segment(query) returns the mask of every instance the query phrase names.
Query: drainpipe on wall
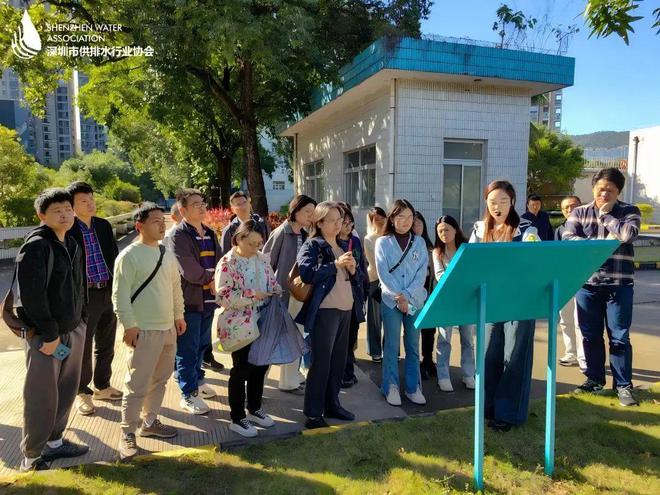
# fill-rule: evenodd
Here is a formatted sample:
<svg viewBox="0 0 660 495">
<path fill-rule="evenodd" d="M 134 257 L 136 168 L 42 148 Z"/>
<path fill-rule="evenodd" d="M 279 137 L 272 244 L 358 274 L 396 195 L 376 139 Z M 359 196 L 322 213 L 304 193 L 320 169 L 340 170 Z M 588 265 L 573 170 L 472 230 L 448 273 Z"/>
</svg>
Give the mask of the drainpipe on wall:
<svg viewBox="0 0 660 495">
<path fill-rule="evenodd" d="M 640 141 L 638 136 L 633 136 L 633 143 L 634 145 L 633 150 L 633 160 L 631 174 L 629 199 L 628 203 L 633 204 L 634 198 L 634 192 L 636 179 L 637 167 L 638 153 L 639 141 Z"/>
<path fill-rule="evenodd" d="M 79 86 L 78 71 L 74 68 L 71 80 L 69 81 L 70 91 L 72 95 L 72 131 L 73 153 L 78 156 L 82 154 L 81 139 L 81 120 L 79 104 Z"/>
<path fill-rule="evenodd" d="M 390 153 L 389 169 L 390 187 L 390 194 L 389 203 L 391 204 L 395 198 L 395 172 L 397 123 L 396 117 L 397 97 L 397 93 L 396 78 L 391 80 L 390 89 L 390 131 L 389 149 Z M 383 207 L 387 210 L 389 205 L 383 203 Z"/>
<path fill-rule="evenodd" d="M 301 189 L 299 186 L 299 179 L 300 179 L 298 171 L 298 133 L 294 133 L 293 143 L 294 147 L 293 154 L 293 166 L 294 190 L 296 195 L 301 193 Z"/>
</svg>

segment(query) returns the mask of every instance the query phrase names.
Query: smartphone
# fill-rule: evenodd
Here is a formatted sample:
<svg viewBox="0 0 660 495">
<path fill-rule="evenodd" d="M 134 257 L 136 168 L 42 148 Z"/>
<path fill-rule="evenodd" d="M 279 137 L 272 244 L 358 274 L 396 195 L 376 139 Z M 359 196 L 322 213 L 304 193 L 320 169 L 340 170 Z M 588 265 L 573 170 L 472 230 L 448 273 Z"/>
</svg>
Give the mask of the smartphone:
<svg viewBox="0 0 660 495">
<path fill-rule="evenodd" d="M 71 351 L 70 348 L 60 342 L 51 356 L 52 357 L 61 361 L 67 358 Z M 43 341 L 41 338 L 37 338 L 38 340 L 36 343 L 37 349 L 40 349 L 43 345 Z"/>
<path fill-rule="evenodd" d="M 350 239 L 349 240 L 347 252 L 352 252 L 353 239 L 352 238 Z"/>
</svg>

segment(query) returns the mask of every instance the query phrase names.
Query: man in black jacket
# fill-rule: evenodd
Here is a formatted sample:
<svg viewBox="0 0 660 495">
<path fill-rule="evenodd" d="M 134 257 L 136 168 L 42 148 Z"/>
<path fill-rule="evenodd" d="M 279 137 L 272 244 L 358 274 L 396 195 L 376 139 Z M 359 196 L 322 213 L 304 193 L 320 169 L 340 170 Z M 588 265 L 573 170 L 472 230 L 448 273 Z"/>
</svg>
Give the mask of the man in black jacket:
<svg viewBox="0 0 660 495">
<path fill-rule="evenodd" d="M 92 400 L 121 400 L 122 392 L 110 386 L 117 322 L 111 298 L 112 280 L 115 260 L 118 254 L 118 247 L 115 240 L 111 224 L 106 220 L 95 216 L 96 206 L 92 187 L 83 181 L 71 183 L 67 189 L 72 198 L 75 220 L 70 233 L 83 249 L 86 271 L 86 285 L 89 299 L 86 337 L 77 402 L 78 411 L 83 415 L 92 415 L 96 410 Z M 93 368 L 92 361 L 92 348 L 95 340 L 95 363 Z M 93 379 L 96 391 L 92 391 L 89 384 Z"/>
<path fill-rule="evenodd" d="M 532 226 L 536 227 L 540 238 L 543 241 L 550 241 L 554 240 L 554 235 L 550 220 L 548 213 L 542 210 L 542 197 L 536 194 L 530 194 L 527 199 L 527 206 L 526 211 L 521 217 L 528 220 L 532 223 Z"/>
<path fill-rule="evenodd" d="M 48 469 L 50 461 L 63 457 L 73 457 L 85 454 L 89 448 L 63 439 L 64 430 L 78 389 L 85 336 L 86 300 L 84 255 L 78 243 L 67 232 L 75 222 L 71 195 L 65 189 L 47 189 L 36 198 L 35 208 L 42 224 L 28 235 L 17 257 L 17 285 L 15 297 L 17 312 L 23 321 L 35 330 L 34 336 L 26 340 L 27 369 L 23 394 L 24 404 L 22 450 L 24 458 L 19 468 L 23 471 Z"/>
<path fill-rule="evenodd" d="M 262 236 L 264 245 L 270 236 L 270 228 L 267 222 L 257 214 L 252 212 L 250 199 L 246 193 L 242 191 L 237 191 L 230 196 L 230 209 L 235 216 L 229 224 L 222 230 L 220 243 L 224 254 L 228 253 L 232 247 L 231 241 L 234 234 L 240 224 L 248 220 L 253 220 L 257 223 L 258 229 Z"/>
</svg>

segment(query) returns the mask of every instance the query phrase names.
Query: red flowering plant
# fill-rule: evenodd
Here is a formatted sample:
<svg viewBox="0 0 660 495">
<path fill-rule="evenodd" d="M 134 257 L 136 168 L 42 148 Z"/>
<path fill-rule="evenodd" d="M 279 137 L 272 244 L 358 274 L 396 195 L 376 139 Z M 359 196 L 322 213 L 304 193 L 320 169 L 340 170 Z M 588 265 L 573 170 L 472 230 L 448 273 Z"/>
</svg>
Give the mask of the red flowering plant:
<svg viewBox="0 0 660 495">
<path fill-rule="evenodd" d="M 271 230 L 275 229 L 279 226 L 286 220 L 286 216 L 281 215 L 280 213 L 276 212 L 273 211 L 268 214 L 267 220 L 270 226 Z"/>
<path fill-rule="evenodd" d="M 205 224 L 213 229 L 219 238 L 224 227 L 230 223 L 233 214 L 230 209 L 216 208 L 207 210 L 206 216 L 204 220 Z"/>
<path fill-rule="evenodd" d="M 204 223 L 213 229 L 219 238 L 224 227 L 229 224 L 233 216 L 233 214 L 230 209 L 216 208 L 207 210 L 206 216 L 204 220 Z M 267 220 L 272 231 L 285 221 L 286 217 L 276 212 L 270 212 L 267 217 Z"/>
</svg>

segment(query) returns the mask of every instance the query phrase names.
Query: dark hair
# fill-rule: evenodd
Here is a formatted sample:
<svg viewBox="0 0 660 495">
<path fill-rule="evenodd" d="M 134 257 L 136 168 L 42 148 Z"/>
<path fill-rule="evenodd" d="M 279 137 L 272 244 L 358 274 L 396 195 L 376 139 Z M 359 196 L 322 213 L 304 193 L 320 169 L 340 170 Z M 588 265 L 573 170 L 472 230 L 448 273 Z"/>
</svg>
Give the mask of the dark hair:
<svg viewBox="0 0 660 495">
<path fill-rule="evenodd" d="M 580 198 L 578 196 L 574 195 L 568 195 L 561 199 L 560 205 L 564 200 L 571 199 L 576 199 L 581 206 L 582 202 Z"/>
<path fill-rule="evenodd" d="M 295 222 L 295 216 L 298 211 L 310 204 L 316 206 L 317 202 L 309 196 L 302 194 L 294 196 L 289 205 L 289 212 L 287 218 L 290 222 Z"/>
<path fill-rule="evenodd" d="M 67 186 L 66 190 L 72 197 L 73 201 L 75 201 L 75 196 L 79 193 L 90 194 L 94 193 L 93 189 L 88 183 L 81 181 L 76 181 Z"/>
<path fill-rule="evenodd" d="M 235 192 L 230 196 L 229 200 L 230 206 L 233 201 L 233 200 L 237 198 L 242 197 L 246 199 L 249 199 L 247 193 L 241 190 Z"/>
<path fill-rule="evenodd" d="M 176 199 L 181 207 L 186 207 L 188 203 L 188 199 L 192 196 L 199 196 L 204 200 L 204 195 L 200 190 L 192 188 L 181 188 L 176 193 Z"/>
<path fill-rule="evenodd" d="M 434 250 L 440 258 L 444 255 L 446 249 L 446 245 L 440 238 L 437 232 L 438 227 L 441 223 L 445 223 L 454 228 L 456 232 L 455 239 L 455 246 L 457 250 L 460 246 L 460 245 L 467 241 L 467 240 L 463 232 L 455 218 L 449 215 L 439 217 L 435 224 L 435 239 Z"/>
<path fill-rule="evenodd" d="M 255 220 L 250 219 L 250 220 L 241 223 L 236 230 L 232 237 L 231 242 L 232 246 L 238 246 L 238 240 L 246 237 L 251 233 L 255 232 L 262 235 L 257 223 Z"/>
<path fill-rule="evenodd" d="M 344 208 L 344 210 L 350 211 L 352 210 L 352 206 L 348 203 L 343 201 L 339 201 L 337 202 L 340 207 Z"/>
<path fill-rule="evenodd" d="M 433 247 L 433 243 L 431 241 L 429 236 L 426 222 L 424 216 L 417 210 L 414 214 L 414 220 L 416 219 L 421 220 L 423 227 L 423 231 L 421 236 L 426 244 L 428 249 L 430 249 Z M 414 226 L 414 221 L 413 222 L 413 228 Z"/>
<path fill-rule="evenodd" d="M 148 219 L 150 213 L 154 211 L 159 211 L 164 213 L 164 209 L 152 202 L 143 202 L 133 213 L 133 218 L 134 222 L 138 222 L 143 223 Z"/>
<path fill-rule="evenodd" d="M 403 199 L 397 199 L 394 203 L 392 208 L 387 216 L 387 220 L 385 228 L 384 235 L 394 235 L 396 232 L 394 225 L 394 218 L 401 213 L 404 209 L 410 209 L 413 215 L 415 214 L 415 210 L 411 203 L 407 200 Z M 411 229 L 412 231 L 412 224 Z"/>
<path fill-rule="evenodd" d="M 70 193 L 66 189 L 60 188 L 49 188 L 42 191 L 37 197 L 34 202 L 34 207 L 37 213 L 44 215 L 51 204 L 67 202 L 73 207 L 73 199 Z"/>
<path fill-rule="evenodd" d="M 542 202 L 542 197 L 539 195 L 535 193 L 528 195 L 527 200 L 527 202 L 532 201 L 538 201 Z"/>
<path fill-rule="evenodd" d="M 484 200 L 486 201 L 489 194 L 496 190 L 502 190 L 511 198 L 511 208 L 505 222 L 508 228 L 505 233 L 505 238 L 507 241 L 511 241 L 513 237 L 513 233 L 520 223 L 520 218 L 515 209 L 516 194 L 512 184 L 508 181 L 504 180 L 497 180 L 489 183 L 484 192 Z M 494 219 L 490 214 L 486 205 L 483 219 L 485 227 L 483 241 L 487 243 L 494 225 Z"/>
<path fill-rule="evenodd" d="M 606 168 L 600 170 L 593 176 L 592 181 L 592 187 L 594 187 L 598 181 L 603 179 L 613 183 L 617 188 L 619 192 L 622 190 L 625 184 L 625 177 L 623 173 L 617 168 Z"/>
</svg>

